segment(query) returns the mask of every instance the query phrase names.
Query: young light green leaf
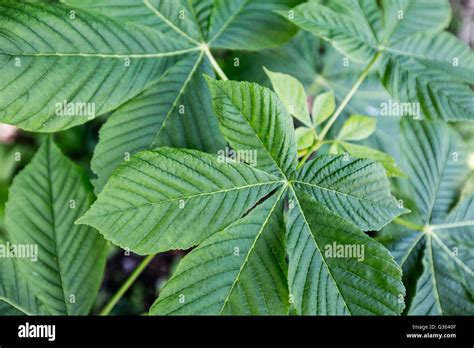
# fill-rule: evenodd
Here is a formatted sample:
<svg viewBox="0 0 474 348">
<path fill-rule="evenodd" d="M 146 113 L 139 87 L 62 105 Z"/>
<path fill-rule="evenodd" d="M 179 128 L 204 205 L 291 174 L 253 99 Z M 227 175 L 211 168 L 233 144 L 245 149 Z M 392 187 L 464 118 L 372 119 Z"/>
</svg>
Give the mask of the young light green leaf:
<svg viewBox="0 0 474 348">
<path fill-rule="evenodd" d="M 287 224 L 288 228 L 289 280 L 290 292 L 293 296 L 294 304 L 298 314 L 309 315 L 398 315 L 404 307 L 403 301 L 398 300 L 404 296 L 405 290 L 401 281 L 401 271 L 388 251 L 353 225 L 334 214 L 314 200 L 304 192 L 297 189 L 290 195 L 290 210 Z"/>
<path fill-rule="evenodd" d="M 88 227 L 74 225 L 74 221 L 85 212 L 94 199 L 90 185 L 83 172 L 65 157 L 49 137 L 30 163 L 14 180 L 6 207 L 6 242 L 15 247 L 29 246 L 31 258 L 0 258 L 0 308 L 11 307 L 24 314 L 45 315 L 84 315 L 89 313 L 100 285 L 105 265 L 107 250 L 106 243 L 96 231 Z"/>
<path fill-rule="evenodd" d="M 343 149 L 341 147 L 339 142 L 335 141 L 331 144 L 329 151 L 329 154 L 334 155 L 340 154 L 344 153 Z"/>
<path fill-rule="evenodd" d="M 144 151 L 137 154 L 128 161 L 119 166 L 92 207 L 78 222 L 95 227 L 109 240 L 116 244 L 140 254 L 149 254 L 176 249 L 187 249 L 200 243 L 208 237 L 221 230 L 239 218 L 257 202 L 282 184 L 282 180 L 272 175 L 242 163 L 234 163 L 223 154 L 216 156 L 193 150 L 168 148 L 163 147 L 152 151 Z"/>
<path fill-rule="evenodd" d="M 265 68 L 263 68 L 272 84 L 274 91 L 285 106 L 289 113 L 306 126 L 311 128 L 312 124 L 308 109 L 306 93 L 302 84 L 294 77 L 286 74 L 273 72 Z"/>
<path fill-rule="evenodd" d="M 330 92 L 323 93 L 319 95 L 314 99 L 312 111 L 312 116 L 314 121 L 314 125 L 316 126 L 321 124 L 325 121 L 334 113 L 336 106 L 335 96 L 333 91 L 328 91 Z"/>
<path fill-rule="evenodd" d="M 158 299 L 150 310 L 150 314 L 156 315 L 288 315 L 289 296 L 286 275 L 285 227 L 283 219 L 283 198 L 284 190 L 280 190 L 263 203 L 255 208 L 246 216 L 206 240 L 182 260 L 172 278 L 166 283 Z"/>
<path fill-rule="evenodd" d="M 310 147 L 314 144 L 316 138 L 315 137 L 315 132 L 313 128 L 301 127 L 300 127 L 296 129 L 295 133 L 297 141 L 297 149 L 298 151 L 306 149 Z"/>
<path fill-rule="evenodd" d="M 255 151 L 257 158 L 257 168 L 281 177 L 293 176 L 297 165 L 297 155 L 295 134 L 292 119 L 275 94 L 270 90 L 254 83 L 229 81 L 218 81 L 208 78 L 213 100 L 214 110 L 219 120 L 219 126 L 225 138 L 234 149 L 242 151 Z M 272 127 L 270 132 L 268 127 Z"/>
<path fill-rule="evenodd" d="M 319 202 L 325 205 L 336 214 L 353 223 L 364 231 L 379 230 L 394 218 L 408 211 L 399 207 L 397 201 L 390 193 L 390 184 L 386 176 L 385 171 L 381 165 L 370 160 L 364 159 L 346 158 L 342 156 L 323 155 L 305 164 L 301 169 L 295 181 L 295 188 L 306 192 L 311 195 Z"/>
<path fill-rule="evenodd" d="M 352 115 L 345 121 L 337 137 L 338 140 L 345 141 L 354 141 L 363 140 L 367 138 L 375 132 L 376 128 L 376 119 L 367 116 L 359 115 Z"/>
<path fill-rule="evenodd" d="M 397 164 L 394 158 L 388 154 L 378 150 L 372 148 L 367 146 L 354 144 L 345 142 L 340 142 L 341 147 L 334 153 L 340 153 L 346 151 L 352 156 L 359 158 L 365 158 L 373 160 L 380 163 L 386 171 L 388 177 L 398 177 L 405 176 L 404 172 L 401 169 Z"/>
</svg>

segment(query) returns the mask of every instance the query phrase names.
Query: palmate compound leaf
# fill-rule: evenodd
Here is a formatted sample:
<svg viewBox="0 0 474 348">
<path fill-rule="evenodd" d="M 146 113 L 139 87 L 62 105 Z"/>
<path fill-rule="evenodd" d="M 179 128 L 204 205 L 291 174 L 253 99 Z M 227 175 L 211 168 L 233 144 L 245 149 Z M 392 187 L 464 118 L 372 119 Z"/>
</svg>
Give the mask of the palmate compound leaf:
<svg viewBox="0 0 474 348">
<path fill-rule="evenodd" d="M 263 203 L 255 208 L 246 216 L 206 240 L 182 260 L 173 276 L 166 284 L 158 299 L 150 310 L 151 315 L 180 315 L 184 314 L 199 315 L 283 315 L 288 314 L 289 302 L 286 272 L 285 227 L 283 216 L 284 189 L 280 189 Z"/>
<path fill-rule="evenodd" d="M 166 68 L 171 56 L 186 52 L 193 48 L 180 41 L 170 39 L 158 31 L 128 23 L 119 23 L 105 16 L 93 15 L 83 11 L 76 10 L 72 19 L 69 8 L 63 6 L 3 0 L 0 3 L 0 68 L 2 97 L 0 101 L 0 121 L 16 125 L 26 130 L 50 132 L 67 128 L 84 123 L 96 116 L 112 110 L 125 101 L 135 96 L 159 77 L 159 72 Z M 129 58 L 130 65 L 126 66 Z"/>
<path fill-rule="evenodd" d="M 396 100 L 403 102 L 419 103 L 425 117 L 449 120 L 474 119 L 474 94 L 470 86 L 474 80 L 474 55 L 469 47 L 449 33 L 440 31 L 446 27 L 450 19 L 450 9 L 448 0 L 435 0 L 436 5 L 431 1 L 407 0 L 394 1 L 390 0 L 380 2 L 380 8 L 377 2 L 369 0 L 351 0 L 345 3 L 336 1 L 332 6 L 338 5 L 337 9 L 311 2 L 300 5 L 294 9 L 294 17 L 289 19 L 299 26 L 331 42 L 334 47 L 355 61 L 368 61 L 378 52 L 381 56 L 379 71 L 380 79 L 387 90 Z M 382 23 L 386 24 L 382 29 L 382 35 L 377 34 Z M 288 17 L 285 11 L 282 15 Z M 354 18 L 361 19 L 356 22 Z"/>
<path fill-rule="evenodd" d="M 29 251 L 17 258 L 0 258 L 0 314 L 67 315 L 84 315 L 89 313 L 100 285 L 105 265 L 107 248 L 104 239 L 91 227 L 74 225 L 74 221 L 86 211 L 93 200 L 91 186 L 82 171 L 65 157 L 49 137 L 43 144 L 31 162 L 14 180 L 6 207 L 6 235 L 1 247 L 13 246 L 13 250 Z"/>
<path fill-rule="evenodd" d="M 460 191 L 468 174 L 466 149 L 459 136 L 445 124 L 425 121 L 421 122 L 402 120 L 402 154 L 406 163 L 405 171 L 410 179 L 410 193 L 416 203 L 417 213 L 410 218 L 416 225 L 392 226 L 382 232 L 379 238 L 391 251 L 404 272 L 404 281 L 407 287 L 408 314 L 421 315 L 474 315 L 474 272 L 474 244 L 474 199 L 472 195 L 459 202 Z"/>
<path fill-rule="evenodd" d="M 296 175 L 296 143 L 291 118 L 273 92 L 255 84 L 209 80 L 213 97 L 214 107 L 224 134 L 236 152 L 255 150 L 256 167 L 193 150 L 165 148 L 141 152 L 118 168 L 94 205 L 78 222 L 94 226 L 115 243 L 139 253 L 150 253 L 180 248 L 198 247 L 185 258 L 175 278 L 163 290 L 164 297 L 155 304 L 151 313 L 221 314 L 225 313 L 280 314 L 288 309 L 285 303 L 264 307 L 263 303 L 274 303 L 287 297 L 281 282 L 284 272 L 280 247 L 284 244 L 274 237 L 279 235 L 278 223 L 281 219 L 280 201 L 285 197 L 288 185 L 300 184 L 291 179 Z M 241 307 L 243 311 L 237 312 L 237 304 L 242 305 L 241 291 L 248 290 L 249 278 L 253 279 L 258 275 L 250 273 L 247 267 L 256 267 L 256 261 L 271 241 L 276 242 L 273 257 L 280 261 L 279 267 L 260 268 L 259 279 L 273 279 L 273 290 L 265 284 L 252 285 L 252 301 Z M 222 263 L 209 259 L 207 252 L 218 253 L 222 249 L 215 243 L 230 243 L 238 232 L 238 252 L 248 256 L 246 261 L 238 257 Z M 201 280 L 203 274 L 209 275 L 218 290 L 206 295 L 188 279 Z M 390 303 L 391 308 L 396 308 L 395 299 L 388 295 L 385 299 L 375 299 L 373 303 Z M 387 214 L 385 223 L 402 211 L 398 211 L 392 215 Z M 273 226 L 266 229 L 266 216 Z M 378 281 L 372 274 L 366 281 Z M 233 270 L 225 274 L 226 266 Z M 276 214 L 265 214 L 269 209 Z M 236 277 L 235 269 L 242 270 Z M 244 238 L 242 230 L 250 235 Z M 257 224 L 256 218 L 263 219 Z"/>
<path fill-rule="evenodd" d="M 404 307 L 403 299 L 405 290 L 401 281 L 401 270 L 386 249 L 355 226 L 330 211 L 305 192 L 296 187 L 291 190 L 287 227 L 289 265 L 288 278 L 291 296 L 298 314 L 311 315 L 398 315 Z"/>
</svg>

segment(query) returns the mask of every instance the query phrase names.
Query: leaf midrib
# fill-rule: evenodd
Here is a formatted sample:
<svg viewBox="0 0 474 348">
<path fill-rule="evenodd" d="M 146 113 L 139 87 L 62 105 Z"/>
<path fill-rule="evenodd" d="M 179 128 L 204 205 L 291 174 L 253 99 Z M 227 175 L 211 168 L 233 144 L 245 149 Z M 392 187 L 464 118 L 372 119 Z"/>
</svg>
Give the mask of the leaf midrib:
<svg viewBox="0 0 474 348">
<path fill-rule="evenodd" d="M 126 208 L 105 213 L 101 213 L 100 216 L 103 217 L 122 213 L 131 210 L 143 209 L 145 207 L 159 205 L 181 200 L 186 200 L 191 199 L 208 196 L 216 195 L 229 192 L 242 190 L 254 187 L 269 185 L 280 183 L 286 183 L 282 180 L 275 180 L 255 184 L 239 186 L 226 189 L 209 192 L 204 193 L 200 193 L 187 196 L 179 196 L 181 197 L 167 199 L 155 202 L 148 202 L 144 204 L 133 206 Z M 87 214 L 77 220 L 79 223 L 83 223 L 80 221 L 89 214 Z"/>
<path fill-rule="evenodd" d="M 54 243 L 54 253 L 55 257 L 52 258 L 55 260 L 57 266 L 58 274 L 63 294 L 63 298 L 66 309 L 66 314 L 71 315 L 70 310 L 68 305 L 66 292 L 65 285 L 62 275 L 63 273 L 61 267 L 60 256 L 58 252 L 58 242 L 56 222 L 56 214 L 54 206 L 54 201 L 53 194 L 54 196 L 52 179 L 51 172 L 51 151 L 52 141 L 49 137 L 47 140 L 46 157 L 46 162 L 48 178 L 47 177 L 49 195 L 50 201 L 50 210 L 52 222 L 52 230 Z"/>
<path fill-rule="evenodd" d="M 24 52 L 16 53 L 0 52 L 0 55 L 15 57 L 20 56 L 45 57 L 71 57 L 94 58 L 98 58 L 123 59 L 127 58 L 140 59 L 145 59 L 167 57 L 182 55 L 187 53 L 197 51 L 201 49 L 198 47 L 194 47 L 192 48 L 166 52 L 160 53 L 156 53 L 138 54 L 134 53 L 126 54 L 115 54 L 93 53 L 83 53 L 79 52 L 73 53 L 51 52 L 42 52 L 34 53 Z"/>
<path fill-rule="evenodd" d="M 235 279 L 230 288 L 222 306 L 221 310 L 219 311 L 219 315 L 223 315 L 222 314 L 232 294 L 234 289 L 240 278 L 241 274 L 246 267 L 248 263 L 249 258 L 253 251 L 258 241 L 269 221 L 280 201 L 282 196 L 287 190 L 287 184 L 280 189 L 281 191 L 276 200 L 265 219 L 254 240 L 243 262 Z"/>
<path fill-rule="evenodd" d="M 18 304 L 14 302 L 3 296 L 0 296 L 0 301 L 3 302 L 17 310 L 23 313 L 28 316 L 33 316 L 33 313 L 31 313 L 27 310 Z"/>
<path fill-rule="evenodd" d="M 304 185 L 313 187 L 336 194 L 341 195 L 352 198 L 371 204 L 377 204 L 382 205 L 388 208 L 393 208 L 389 206 L 391 205 L 381 204 L 384 201 L 380 202 L 377 202 L 370 200 L 366 198 L 356 196 L 346 193 L 339 191 L 334 190 L 317 185 L 302 181 L 298 180 L 291 180 L 288 182 L 292 183 Z"/>
<path fill-rule="evenodd" d="M 337 282 L 336 282 L 331 270 L 328 265 L 318 244 L 315 237 L 312 232 L 312 230 L 309 223 L 306 218 L 306 216 L 298 198 L 298 197 L 293 187 L 290 182 L 290 188 L 292 191 L 297 203 L 302 217 L 303 217 L 304 221 L 305 224 L 314 243 L 315 247 L 319 254 L 324 265 L 330 276 L 332 281 L 341 297 L 344 303 L 345 308 L 346 308 L 350 315 L 352 315 L 352 313 L 349 308 L 345 298 L 344 297 L 339 287 Z"/>
<path fill-rule="evenodd" d="M 260 144 L 262 148 L 271 160 L 273 163 L 275 167 L 284 179 L 288 180 L 288 179 L 283 170 L 279 165 L 276 160 L 267 147 L 259 135 L 257 131 L 253 126 L 250 121 L 243 113 L 243 112 L 234 102 L 232 98 L 227 92 L 226 90 L 221 87 L 220 88 L 220 84 L 215 84 L 221 91 L 230 102 L 232 105 L 238 112 L 247 125 L 248 125 L 253 132 L 253 134 Z"/>
<path fill-rule="evenodd" d="M 227 20 L 222 26 L 216 33 L 208 42 L 209 47 L 210 46 L 212 42 L 219 38 L 219 37 L 232 22 L 247 4 L 248 4 L 249 0 L 244 0 L 238 7 L 235 11 Z M 210 19 L 212 19 L 212 15 L 211 14 Z M 210 23 L 210 28 L 212 25 L 212 23 Z"/>
<path fill-rule="evenodd" d="M 201 51 L 192 69 L 183 84 L 166 115 L 161 125 L 156 133 L 154 138 L 149 147 L 150 150 L 154 146 L 161 132 L 165 127 L 168 120 L 171 114 L 175 109 L 182 95 L 183 95 L 195 73 L 202 61 L 205 53 Z"/>
</svg>

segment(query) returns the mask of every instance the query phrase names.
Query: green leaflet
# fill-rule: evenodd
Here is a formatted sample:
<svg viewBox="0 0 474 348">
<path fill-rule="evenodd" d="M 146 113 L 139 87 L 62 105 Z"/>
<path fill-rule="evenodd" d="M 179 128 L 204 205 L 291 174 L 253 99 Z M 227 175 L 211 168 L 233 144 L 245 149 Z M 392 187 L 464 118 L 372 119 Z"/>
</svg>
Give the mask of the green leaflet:
<svg viewBox="0 0 474 348">
<path fill-rule="evenodd" d="M 6 207 L 6 236 L 4 241 L 16 246 L 27 245 L 37 249 L 36 260 L 34 249 L 29 258 L 0 258 L 0 313 L 18 313 L 42 315 L 84 315 L 89 313 L 100 285 L 105 265 L 107 248 L 105 242 L 95 230 L 85 226 L 75 226 L 74 221 L 86 211 L 94 199 L 90 185 L 81 170 L 64 156 L 49 137 L 30 163 L 14 180 Z"/>
<path fill-rule="evenodd" d="M 400 142 L 405 167 L 413 189 L 412 193 L 419 213 L 422 219 L 419 223 L 426 224 L 437 223 L 443 219 L 457 203 L 461 187 L 468 175 L 467 160 L 467 149 L 460 137 L 441 122 L 430 122 L 426 121 L 420 122 L 405 120 L 401 124 L 401 138 Z"/>
<path fill-rule="evenodd" d="M 368 61 L 377 53 L 377 39 L 368 24 L 357 20 L 357 17 L 352 17 L 348 14 L 336 12 L 329 8 L 320 4 L 314 2 L 310 2 L 297 6 L 294 10 L 294 17 L 288 19 L 303 29 L 309 31 L 326 40 L 330 41 L 333 46 L 345 54 L 349 53 L 351 58 L 357 61 Z M 281 15 L 288 18 L 286 13 L 281 12 Z"/>
<path fill-rule="evenodd" d="M 295 187 L 310 194 L 319 202 L 323 203 L 333 212 L 356 225 L 364 231 L 379 230 L 397 216 L 408 211 L 399 207 L 397 201 L 390 193 L 390 186 L 382 166 L 370 160 L 353 158 L 346 159 L 342 156 L 322 155 L 304 165 L 298 174 L 295 181 Z"/>
<path fill-rule="evenodd" d="M 252 210 L 249 214 L 206 240 L 181 261 L 174 275 L 167 283 L 158 299 L 150 310 L 151 315 L 180 315 L 184 314 L 199 315 L 281 315 L 288 314 L 289 301 L 286 274 L 287 270 L 285 258 L 285 227 L 283 219 L 283 198 L 284 190 L 280 189 L 263 203 Z"/>
<path fill-rule="evenodd" d="M 397 100 L 414 103 L 419 102 L 422 112 L 427 118 L 436 119 L 443 119 L 447 121 L 466 120 L 474 120 L 474 102 L 473 93 L 469 85 L 474 82 L 474 55 L 468 47 L 449 33 L 439 33 L 435 34 L 417 34 L 399 42 L 395 45 L 387 49 L 387 54 L 383 56 L 379 68 L 380 78 L 389 93 Z"/>
<path fill-rule="evenodd" d="M 300 127 L 295 130 L 295 134 L 297 139 L 297 145 L 298 153 L 299 151 L 307 149 L 312 146 L 315 140 L 315 133 L 314 129 L 309 128 L 305 127 Z"/>
<path fill-rule="evenodd" d="M 410 0 L 382 1 L 380 9 L 374 1 L 352 0 L 351 5 L 338 1 L 330 7 L 310 2 L 296 7 L 293 22 L 299 26 L 331 42 L 334 47 L 355 61 L 368 61 L 378 52 L 383 53 L 379 69 L 380 79 L 389 93 L 397 100 L 401 102 L 419 103 L 425 117 L 449 120 L 474 119 L 474 100 L 473 93 L 469 85 L 473 83 L 474 73 L 474 54 L 466 45 L 448 33 L 440 33 L 450 21 L 450 8 L 448 0 L 437 0 L 438 6 L 434 5 L 427 1 Z M 357 24 L 353 18 L 362 18 Z M 382 31 L 381 35 L 375 34 Z"/>
<path fill-rule="evenodd" d="M 121 246 L 142 254 L 147 254 L 174 249 L 187 249 L 202 242 L 207 237 L 222 229 L 240 217 L 258 201 L 280 185 L 282 180 L 270 174 L 241 163 L 227 163 L 226 157 L 207 154 L 193 150 L 168 148 L 163 147 L 152 151 L 141 152 L 128 161 L 119 166 L 92 207 L 78 222 L 94 226 L 108 239 Z"/>
<path fill-rule="evenodd" d="M 269 78 L 277 95 L 288 111 L 292 115 L 301 122 L 308 127 L 312 127 L 312 122 L 309 113 L 307 103 L 307 97 L 303 85 L 295 78 L 293 76 L 280 73 L 277 73 L 264 69 Z"/>
<path fill-rule="evenodd" d="M 466 149 L 456 133 L 440 122 L 419 122 L 404 120 L 402 124 L 402 154 L 406 162 L 406 171 L 410 179 L 410 192 L 417 205 L 418 214 L 413 216 L 414 225 L 406 224 L 402 227 L 388 229 L 380 235 L 380 240 L 389 248 L 404 271 L 412 276 L 404 278 L 410 300 L 408 314 L 421 315 L 437 315 L 474 314 L 474 305 L 472 301 L 474 292 L 473 251 L 474 219 L 472 194 L 459 203 L 460 192 L 468 173 L 466 162 Z"/>
<path fill-rule="evenodd" d="M 315 125 L 319 125 L 325 121 L 334 113 L 336 106 L 335 96 L 333 90 L 316 96 L 313 103 L 312 114 Z"/>
<path fill-rule="evenodd" d="M 356 227 L 331 212 L 305 193 L 296 188 L 291 194 L 287 229 L 288 237 L 289 271 L 288 277 L 290 289 L 298 315 L 396 315 L 404 308 L 403 298 L 405 290 L 400 280 L 401 271 L 387 250 Z M 337 254 L 334 250 L 339 247 L 350 248 L 351 253 Z"/>
<path fill-rule="evenodd" d="M 346 120 L 341 129 L 337 137 L 338 140 L 347 141 L 355 141 L 362 140 L 367 138 L 375 132 L 376 128 L 376 119 L 361 115 L 352 115 Z"/>
<path fill-rule="evenodd" d="M 253 83 L 228 81 L 219 81 L 208 79 L 212 95 L 215 112 L 219 120 L 219 125 L 223 135 L 234 149 L 242 151 L 256 151 L 257 156 L 257 168 L 281 177 L 291 177 L 294 173 L 297 165 L 296 142 L 292 120 L 287 111 L 273 92 L 268 89 Z"/>
</svg>

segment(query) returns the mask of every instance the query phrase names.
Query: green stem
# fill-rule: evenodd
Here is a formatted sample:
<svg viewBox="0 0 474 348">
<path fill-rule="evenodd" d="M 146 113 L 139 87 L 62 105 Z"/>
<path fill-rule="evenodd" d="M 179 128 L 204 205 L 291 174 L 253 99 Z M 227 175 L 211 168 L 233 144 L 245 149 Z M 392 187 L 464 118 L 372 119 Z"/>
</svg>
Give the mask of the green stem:
<svg viewBox="0 0 474 348">
<path fill-rule="evenodd" d="M 392 221 L 395 222 L 395 223 L 408 228 L 414 231 L 423 231 L 424 229 L 424 227 L 420 225 L 416 224 L 402 218 L 397 217 Z"/>
<path fill-rule="evenodd" d="M 157 254 L 153 254 L 147 256 L 139 265 L 127 280 L 115 294 L 112 298 L 104 308 L 98 315 L 105 316 L 109 315 L 115 306 L 136 280 L 139 276 L 153 259 Z"/>
<path fill-rule="evenodd" d="M 327 134 L 339 116 L 340 116 L 351 99 L 363 82 L 368 75 L 372 67 L 376 63 L 380 56 L 382 52 L 378 52 L 369 63 L 363 71 L 355 83 L 339 105 L 334 114 L 329 120 L 321 132 L 318 138 L 314 143 L 307 155 L 302 159 L 298 166 L 299 169 L 311 155 L 315 151 L 322 145 L 325 138 Z"/>
<path fill-rule="evenodd" d="M 217 74 L 222 80 L 227 81 L 229 80 L 225 73 L 224 72 L 221 68 L 216 60 L 212 54 L 208 46 L 204 44 L 202 47 L 202 48 L 204 52 L 208 58 L 213 68 Z"/>
</svg>

